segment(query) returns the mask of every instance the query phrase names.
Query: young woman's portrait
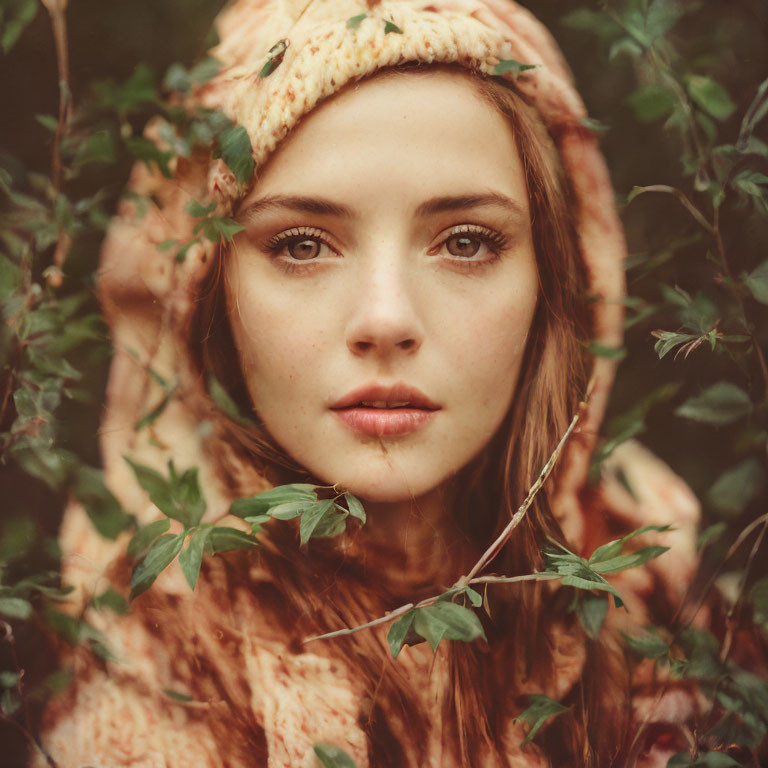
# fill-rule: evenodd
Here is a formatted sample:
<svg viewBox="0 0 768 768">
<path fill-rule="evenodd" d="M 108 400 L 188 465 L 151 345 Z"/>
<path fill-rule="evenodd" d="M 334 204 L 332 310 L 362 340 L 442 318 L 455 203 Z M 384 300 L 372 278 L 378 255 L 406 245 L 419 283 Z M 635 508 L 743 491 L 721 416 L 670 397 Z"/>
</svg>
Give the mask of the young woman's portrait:
<svg viewBox="0 0 768 768">
<path fill-rule="evenodd" d="M 768 757 L 768 572 L 765 567 L 768 264 L 767 9 L 751 0 L 720 6 L 662 0 L 541 4 L 508 0 L 267 0 L 102 7 L 54 0 L 5 2 L 0 35 L 8 81 L 30 67 L 39 86 L 11 96 L 0 152 L 1 216 L 3 513 L 0 522 L 0 737 L 9 745 L 0 765 L 61 768 L 417 768 L 761 766 Z"/>
</svg>

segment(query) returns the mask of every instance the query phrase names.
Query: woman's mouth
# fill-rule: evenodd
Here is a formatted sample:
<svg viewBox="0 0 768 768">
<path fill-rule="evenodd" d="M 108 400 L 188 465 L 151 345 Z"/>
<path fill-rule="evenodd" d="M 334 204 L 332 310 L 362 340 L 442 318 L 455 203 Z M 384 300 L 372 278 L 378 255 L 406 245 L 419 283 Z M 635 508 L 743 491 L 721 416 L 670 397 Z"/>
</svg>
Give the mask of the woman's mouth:
<svg viewBox="0 0 768 768">
<path fill-rule="evenodd" d="M 331 410 L 349 427 L 355 431 L 371 436 L 384 436 L 401 435 L 416 431 L 428 423 L 441 408 L 419 390 L 402 382 L 389 385 L 373 383 L 352 391 L 331 406 Z"/>
<path fill-rule="evenodd" d="M 390 407 L 392 406 L 376 407 L 362 405 L 339 409 L 334 409 L 334 413 L 348 426 L 354 430 L 372 436 L 388 436 L 405 434 L 418 430 L 434 417 L 437 411 L 408 406 Z"/>
</svg>

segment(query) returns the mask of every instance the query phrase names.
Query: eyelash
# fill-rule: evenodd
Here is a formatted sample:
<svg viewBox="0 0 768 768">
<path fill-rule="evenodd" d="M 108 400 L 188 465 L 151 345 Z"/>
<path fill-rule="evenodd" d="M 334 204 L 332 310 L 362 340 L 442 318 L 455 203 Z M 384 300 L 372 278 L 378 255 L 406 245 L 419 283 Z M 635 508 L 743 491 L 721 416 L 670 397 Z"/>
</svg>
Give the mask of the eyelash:
<svg viewBox="0 0 768 768">
<path fill-rule="evenodd" d="M 303 274 L 316 268 L 316 259 L 307 260 L 305 263 L 278 258 L 282 251 L 289 245 L 308 240 L 314 240 L 339 253 L 325 237 L 321 230 L 309 227 L 296 227 L 275 235 L 265 242 L 263 247 L 281 266 L 288 274 Z M 487 266 L 497 261 L 508 246 L 508 238 L 502 233 L 479 225 L 464 224 L 455 226 L 451 230 L 436 248 L 430 250 L 430 255 L 439 252 L 451 237 L 464 234 L 471 234 L 478 238 L 491 252 L 491 257 L 483 260 L 475 260 L 454 258 L 450 260 L 462 268 L 476 269 Z"/>
</svg>

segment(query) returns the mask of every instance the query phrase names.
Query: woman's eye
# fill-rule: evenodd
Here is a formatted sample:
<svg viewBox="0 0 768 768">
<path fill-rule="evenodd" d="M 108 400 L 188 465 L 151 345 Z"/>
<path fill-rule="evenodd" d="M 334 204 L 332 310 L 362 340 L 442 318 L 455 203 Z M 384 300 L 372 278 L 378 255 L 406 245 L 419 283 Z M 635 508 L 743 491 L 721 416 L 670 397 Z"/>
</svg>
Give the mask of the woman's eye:
<svg viewBox="0 0 768 768">
<path fill-rule="evenodd" d="M 433 253 L 437 253 L 444 248 L 449 258 L 458 261 L 490 262 L 504 251 L 507 245 L 507 239 L 505 235 L 497 231 L 474 225 L 460 225 L 455 231 L 447 236 Z"/>
<path fill-rule="evenodd" d="M 268 240 L 264 245 L 265 249 L 274 257 L 280 257 L 290 262 L 294 261 L 309 262 L 317 260 L 323 253 L 324 248 L 334 250 L 322 235 L 321 231 L 313 228 L 298 227 L 278 234 Z"/>
<path fill-rule="evenodd" d="M 449 253 L 456 257 L 465 258 L 471 258 L 477 254 L 483 244 L 480 238 L 466 235 L 453 235 L 446 240 L 446 247 Z"/>
<path fill-rule="evenodd" d="M 297 260 L 310 260 L 317 257 L 321 248 L 321 243 L 315 240 L 306 239 L 299 242 L 290 243 L 286 244 L 285 249 L 290 256 Z"/>
</svg>

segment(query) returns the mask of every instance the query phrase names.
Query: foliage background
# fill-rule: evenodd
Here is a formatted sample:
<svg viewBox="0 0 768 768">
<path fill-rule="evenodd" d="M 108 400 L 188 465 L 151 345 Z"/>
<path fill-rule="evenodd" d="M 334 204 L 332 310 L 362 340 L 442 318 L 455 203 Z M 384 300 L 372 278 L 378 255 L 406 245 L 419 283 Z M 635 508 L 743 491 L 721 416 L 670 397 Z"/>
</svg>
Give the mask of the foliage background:
<svg viewBox="0 0 768 768">
<path fill-rule="evenodd" d="M 530 0 L 524 3 L 547 24 L 563 48 L 593 120 L 598 121 L 630 245 L 627 347 L 604 429 L 603 454 L 619 441 L 634 434 L 682 475 L 702 501 L 707 535 L 702 579 L 720 569 L 732 594 L 741 598 L 732 620 L 745 627 L 768 620 L 763 578 L 768 566 L 746 546 L 722 566 L 729 546 L 755 520 L 757 537 L 764 533 L 768 373 L 761 364 L 757 347 L 768 348 L 768 149 L 765 144 L 768 119 L 756 122 L 749 144 L 736 145 L 745 116 L 768 72 L 768 5 L 763 0 L 617 1 Z M 79 319 L 99 311 L 91 292 L 101 236 L 135 157 L 120 141 L 120 125 L 129 124 L 134 137 L 157 108 L 150 98 L 131 101 L 128 92 L 101 88 L 100 106 L 92 88 L 97 81 L 127 82 L 144 65 L 153 75 L 148 91 L 153 94 L 174 61 L 190 67 L 214 40 L 209 31 L 221 0 L 73 0 L 67 9 L 72 101 L 84 120 L 83 143 L 96 128 L 114 132 L 114 152 L 98 157 L 99 146 L 71 147 L 70 166 L 79 171 L 61 185 L 74 214 L 56 206 L 56 193 L 33 175 L 51 178 L 52 131 L 35 115 L 57 116 L 59 95 L 55 46 L 49 14 L 36 0 L 1 0 L 0 5 L 0 164 L 18 192 L 44 201 L 38 222 L 28 226 L 8 193 L 0 198 L 2 229 L 25 238 L 44 222 L 54 230 L 47 241 L 38 237 L 31 250 L 28 286 L 41 286 L 25 310 L 13 304 L 19 288 L 8 268 L 0 272 L 3 325 L 0 329 L 1 463 L 0 481 L 0 612 L 5 598 L 28 600 L 35 608 L 29 616 L 15 615 L 12 602 L 2 617 L 13 634 L 0 639 L 0 675 L 24 669 L 25 706 L 13 703 L 19 680 L 0 678 L 2 765 L 21 765 L 27 739 L 47 690 L 58 684 L 40 627 L 48 601 L 43 593 L 57 583 L 40 575 L 57 569 L 56 529 L 68 494 L 84 494 L 81 466 L 99 467 L 97 436 L 110 344 L 98 322 L 91 318 L 79 344 L 61 337 L 77 323 L 62 318 L 22 339 L 18 317 L 35 308 L 83 292 L 83 303 L 70 317 Z M 53 368 L 44 375 L 58 382 L 57 397 L 26 414 L 12 395 L 26 386 L 39 391 L 41 376 L 22 382 L 36 338 Z M 671 193 L 645 193 L 627 202 L 633 188 L 662 184 L 682 191 L 717 232 L 707 231 Z M 47 272 L 63 228 L 73 238 L 60 288 Z M 678 345 L 660 358 L 655 330 L 688 335 L 667 338 Z M 109 519 L 109 499 L 92 490 L 94 514 Z M 35 446 L 19 446 L 20 435 L 38 434 L 41 422 L 46 429 Z M 4 235 L 0 246 L 11 261 L 18 244 Z M 86 375 L 67 379 L 62 358 Z M 8 589 L 30 576 L 40 588 Z M 722 381 L 731 387 L 708 395 L 695 399 Z M 13 22 L 31 17 L 16 39 Z M 96 203 L 76 208 L 99 193 Z"/>
</svg>

